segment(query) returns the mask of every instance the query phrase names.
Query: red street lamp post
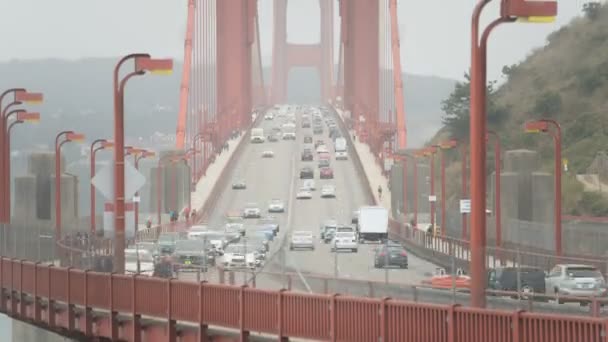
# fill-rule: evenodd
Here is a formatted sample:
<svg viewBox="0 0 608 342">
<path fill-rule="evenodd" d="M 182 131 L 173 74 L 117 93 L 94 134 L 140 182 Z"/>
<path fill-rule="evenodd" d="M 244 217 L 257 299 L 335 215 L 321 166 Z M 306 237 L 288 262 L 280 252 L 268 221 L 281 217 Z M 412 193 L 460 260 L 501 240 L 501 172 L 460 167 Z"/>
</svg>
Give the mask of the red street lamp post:
<svg viewBox="0 0 608 342">
<path fill-rule="evenodd" d="M 26 122 L 37 123 L 40 119 L 40 113 L 36 112 L 27 112 L 21 109 L 17 109 L 10 112 L 4 116 L 4 121 L 3 126 L 8 127 L 5 135 L 6 139 L 5 141 L 6 153 L 7 158 L 3 164 L 4 169 L 5 181 L 4 202 L 6 206 L 6 222 L 10 224 L 11 216 L 11 187 L 10 185 L 11 173 L 10 152 L 11 154 L 10 135 L 10 130 L 14 125 Z M 14 115 L 16 115 L 16 120 L 8 126 L 9 118 Z"/>
<path fill-rule="evenodd" d="M 558 257 L 562 255 L 562 225 L 561 221 L 562 213 L 561 198 L 562 200 L 561 181 L 562 171 L 561 140 L 561 127 L 557 121 L 548 119 L 542 119 L 537 121 L 527 122 L 525 125 L 525 131 L 529 133 L 537 133 L 539 132 L 548 133 L 552 136 L 554 143 L 554 152 L 555 156 L 554 165 L 554 192 L 555 190 L 554 201 L 555 249 L 555 253 Z M 550 126 L 553 126 L 554 130 L 550 130 Z"/>
<path fill-rule="evenodd" d="M 138 53 L 128 55 L 122 58 L 117 64 L 114 70 L 113 81 L 114 107 L 114 131 L 115 153 L 114 157 L 115 171 L 114 211 L 115 245 L 114 271 L 118 273 L 124 273 L 125 223 L 125 190 L 124 167 L 125 148 L 124 141 L 124 92 L 127 81 L 133 77 L 144 75 L 147 70 L 153 73 L 164 73 L 171 72 L 173 65 L 172 60 L 160 59 L 153 59 L 147 54 Z M 134 60 L 134 70 L 119 80 L 119 74 L 121 66 L 129 60 Z"/>
<path fill-rule="evenodd" d="M 96 173 L 96 153 L 100 150 L 111 149 L 115 145 L 111 142 L 105 139 L 98 139 L 93 141 L 90 147 L 90 177 L 91 181 L 90 190 L 90 226 L 91 224 L 90 231 L 91 235 L 95 237 L 96 231 L 96 192 L 95 188 L 92 183 L 92 179 L 93 179 Z"/>
<path fill-rule="evenodd" d="M 479 32 L 480 18 L 484 8 L 492 0 L 479 0 L 474 10 L 472 18 L 471 41 L 470 124 L 470 144 L 471 166 L 470 174 L 471 184 L 471 235 L 470 240 L 471 260 L 470 264 L 471 282 L 471 307 L 485 307 L 486 303 L 485 295 L 486 279 L 486 273 L 485 266 L 486 262 L 485 247 L 486 240 L 485 227 L 486 206 L 485 199 L 486 183 L 485 185 L 486 175 L 485 165 L 486 159 L 486 144 L 485 140 L 486 130 L 486 72 L 487 44 L 491 31 L 502 23 L 511 22 L 518 19 L 530 22 L 546 22 L 557 14 L 557 4 L 556 0 L 548 1 L 504 0 L 501 4 L 501 16 L 490 24 L 484 31 L 480 39 Z"/>
<path fill-rule="evenodd" d="M 5 120 L 11 107 L 20 105 L 24 103 L 35 104 L 42 102 L 43 98 L 43 95 L 39 93 L 31 93 L 22 88 L 14 88 L 4 91 L 0 96 L 0 173 L 0 191 L 4 196 L 1 204 L 0 205 L 0 222 L 7 223 L 10 221 L 10 188 L 7 189 L 7 185 L 10 187 L 10 180 L 6 178 L 6 173 L 7 165 L 10 161 L 7 149 L 7 121 Z M 11 94 L 14 96 L 13 101 L 4 107 L 2 104 L 4 99 Z M 5 199 L 9 196 L 9 202 Z"/>
<path fill-rule="evenodd" d="M 495 186 L 494 193 L 495 197 L 494 201 L 495 231 L 496 236 L 495 240 L 495 244 L 497 248 L 502 247 L 502 240 L 501 217 L 501 175 L 500 177 L 501 169 L 501 150 L 500 139 L 496 132 L 491 130 L 487 130 L 488 140 L 491 135 L 494 139 L 495 178 L 494 180 Z"/>
<path fill-rule="evenodd" d="M 61 226 L 62 221 L 61 208 L 61 157 L 60 152 L 63 145 L 68 142 L 82 142 L 86 137 L 82 134 L 75 133 L 72 131 L 62 131 L 56 136 L 55 143 L 55 242 L 60 241 L 62 235 Z M 62 142 L 61 138 L 65 138 Z"/>
</svg>

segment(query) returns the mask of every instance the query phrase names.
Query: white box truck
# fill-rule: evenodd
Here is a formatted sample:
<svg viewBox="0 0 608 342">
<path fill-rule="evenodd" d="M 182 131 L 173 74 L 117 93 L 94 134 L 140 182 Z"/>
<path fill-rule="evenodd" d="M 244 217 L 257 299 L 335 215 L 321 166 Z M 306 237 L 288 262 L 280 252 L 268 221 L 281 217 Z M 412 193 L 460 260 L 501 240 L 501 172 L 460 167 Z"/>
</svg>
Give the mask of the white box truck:
<svg viewBox="0 0 608 342">
<path fill-rule="evenodd" d="M 347 143 L 345 138 L 341 137 L 340 138 L 336 138 L 335 143 L 335 159 L 338 160 L 346 160 L 348 159 L 347 154 Z"/>
<path fill-rule="evenodd" d="M 388 210 L 382 207 L 373 206 L 359 208 L 358 229 L 360 243 L 364 243 L 367 241 L 382 241 L 388 239 L 388 223 L 389 215 Z"/>
<path fill-rule="evenodd" d="M 251 143 L 263 143 L 265 142 L 264 129 L 262 128 L 253 128 L 251 131 Z"/>
</svg>

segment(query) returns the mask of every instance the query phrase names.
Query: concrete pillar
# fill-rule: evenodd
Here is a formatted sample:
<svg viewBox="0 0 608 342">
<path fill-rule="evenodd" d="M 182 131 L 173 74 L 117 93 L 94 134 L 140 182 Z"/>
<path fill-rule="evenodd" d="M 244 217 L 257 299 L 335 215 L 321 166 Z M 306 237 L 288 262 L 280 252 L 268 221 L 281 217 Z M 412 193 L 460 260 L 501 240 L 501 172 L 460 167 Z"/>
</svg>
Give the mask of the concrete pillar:
<svg viewBox="0 0 608 342">
<path fill-rule="evenodd" d="M 403 204 L 403 167 L 401 163 L 393 165 L 390 172 L 390 188 L 391 198 L 391 209 L 393 217 L 397 218 L 402 216 Z"/>
<path fill-rule="evenodd" d="M 14 200 L 15 204 L 13 213 L 14 221 L 34 220 L 37 216 L 37 197 L 36 195 L 37 191 L 36 186 L 37 184 L 35 175 L 27 175 L 23 176 L 15 177 L 15 183 Z"/>
<path fill-rule="evenodd" d="M 518 219 L 519 215 L 519 209 L 518 200 L 520 193 L 518 173 L 514 172 L 501 172 L 501 217 L 502 237 L 504 242 L 517 242 L 518 240 L 517 226 L 512 223 Z"/>
<path fill-rule="evenodd" d="M 61 187 L 61 199 L 62 227 L 63 232 L 67 233 L 67 229 L 73 225 L 78 220 L 78 197 L 77 186 L 78 180 L 74 175 L 63 174 L 60 179 Z M 52 195 L 50 199 L 51 211 L 51 222 L 54 222 L 55 218 L 55 184 L 54 179 L 55 175 L 52 175 L 51 190 Z"/>
<path fill-rule="evenodd" d="M 540 172 L 533 172 L 531 175 L 531 187 L 532 215 L 532 230 L 527 238 L 536 242 L 532 245 L 548 250 L 554 250 L 554 211 L 553 207 L 554 201 L 554 193 L 553 175 L 548 173 Z"/>
<path fill-rule="evenodd" d="M 504 153 L 504 165 L 503 170 L 507 172 L 513 172 L 530 173 L 539 169 L 539 163 L 538 152 L 524 149 L 519 150 L 509 150 Z"/>
</svg>

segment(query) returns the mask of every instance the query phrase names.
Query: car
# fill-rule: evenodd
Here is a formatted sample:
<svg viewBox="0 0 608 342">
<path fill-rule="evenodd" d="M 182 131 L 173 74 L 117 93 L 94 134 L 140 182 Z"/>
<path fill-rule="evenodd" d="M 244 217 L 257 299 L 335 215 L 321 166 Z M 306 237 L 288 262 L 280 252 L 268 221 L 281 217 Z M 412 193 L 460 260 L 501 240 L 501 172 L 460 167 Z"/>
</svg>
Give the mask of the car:
<svg viewBox="0 0 608 342">
<path fill-rule="evenodd" d="M 279 199 L 271 199 L 268 206 L 268 212 L 275 213 L 281 213 L 285 211 L 285 206 L 283 201 Z"/>
<path fill-rule="evenodd" d="M 243 244 L 236 244 L 234 245 L 229 245 L 226 250 L 222 258 L 222 263 L 226 269 L 255 269 L 260 263 L 258 260 L 256 253 L 256 248 L 249 247 Z"/>
<path fill-rule="evenodd" d="M 155 242 L 149 241 L 141 241 L 136 243 L 134 244 L 136 245 L 128 247 L 131 249 L 140 250 L 145 250 L 149 252 L 155 260 L 159 257 L 160 253 L 159 252 L 158 246 Z"/>
<path fill-rule="evenodd" d="M 290 244 L 290 250 L 301 249 L 309 249 L 314 250 L 315 248 L 314 242 L 313 235 L 311 231 L 294 231 L 292 234 Z"/>
<path fill-rule="evenodd" d="M 201 270 L 206 271 L 208 266 L 215 264 L 215 254 L 211 246 L 206 246 L 198 240 L 177 240 L 175 250 L 172 256 L 173 260 L 174 270 L 185 271 L 201 269 Z"/>
<path fill-rule="evenodd" d="M 306 144 L 312 144 L 313 142 L 312 136 L 304 136 L 304 138 L 303 143 Z"/>
<path fill-rule="evenodd" d="M 337 151 L 335 154 L 335 159 L 338 160 L 348 160 L 348 155 L 346 151 Z"/>
<path fill-rule="evenodd" d="M 323 158 L 319 158 L 318 163 L 318 168 L 325 168 L 330 166 L 330 161 L 327 159 Z"/>
<path fill-rule="evenodd" d="M 311 126 L 311 122 L 308 120 L 303 120 L 302 123 L 302 128 L 310 128 Z"/>
<path fill-rule="evenodd" d="M 336 229 L 338 225 L 337 221 L 333 219 L 329 219 L 331 220 L 327 220 L 321 225 L 320 230 L 320 237 L 325 243 L 329 243 L 333 240 L 333 236 L 335 233 Z M 331 237 L 328 236 L 328 234 L 331 234 Z"/>
<path fill-rule="evenodd" d="M 154 257 L 149 251 L 145 249 L 134 248 L 124 249 L 125 259 L 125 273 L 130 274 L 141 274 L 149 276 L 153 276 L 155 262 Z"/>
<path fill-rule="evenodd" d="M 527 297 L 527 295 L 535 293 L 540 294 L 545 294 L 546 290 L 545 272 L 541 269 L 532 267 L 498 267 L 493 269 L 488 269 L 488 275 L 487 288 L 493 290 L 516 292 L 521 291 L 523 297 Z M 518 284 L 518 278 L 519 280 L 519 287 Z"/>
<path fill-rule="evenodd" d="M 260 218 L 261 216 L 261 211 L 259 207 L 256 203 L 248 203 L 243 210 L 243 218 Z"/>
<path fill-rule="evenodd" d="M 194 236 L 188 235 L 188 239 L 196 241 L 200 244 L 213 249 L 217 254 L 222 255 L 224 249 L 230 240 L 234 239 L 233 237 L 229 238 L 225 232 L 213 230 L 207 230 L 201 232 Z"/>
<path fill-rule="evenodd" d="M 332 179 L 334 178 L 333 174 L 333 170 L 329 167 L 322 167 L 320 171 L 320 178 L 323 179 Z"/>
<path fill-rule="evenodd" d="M 332 252 L 336 252 L 339 250 L 349 250 L 356 253 L 358 249 L 357 235 L 353 232 L 341 232 L 337 231 L 332 241 L 332 246 L 331 248 Z"/>
<path fill-rule="evenodd" d="M 265 120 L 272 120 L 274 119 L 274 115 L 271 113 L 267 113 L 264 117 Z"/>
<path fill-rule="evenodd" d="M 316 140 L 314 146 L 316 150 L 319 146 L 324 145 L 324 141 L 322 140 Z"/>
<path fill-rule="evenodd" d="M 356 210 L 352 212 L 351 219 L 351 223 L 356 225 L 358 224 L 359 216 L 359 210 Z"/>
<path fill-rule="evenodd" d="M 274 156 L 274 152 L 270 150 L 266 150 L 262 152 L 262 158 L 273 158 Z"/>
<path fill-rule="evenodd" d="M 236 231 L 240 233 L 243 237 L 246 233 L 246 231 L 243 220 L 242 215 L 237 212 L 236 212 L 230 216 L 226 215 L 226 222 L 224 227 L 226 231 Z"/>
<path fill-rule="evenodd" d="M 603 297 L 607 296 L 608 292 L 605 280 L 602 274 L 597 267 L 589 265 L 573 264 L 557 264 L 549 273 L 545 279 L 547 288 L 549 292 L 553 292 L 557 295 L 581 297 Z M 582 302 L 579 300 L 562 298 L 558 298 L 558 303 L 562 303 L 570 301 L 577 302 Z"/>
<path fill-rule="evenodd" d="M 315 125 L 313 128 L 313 134 L 318 135 L 323 134 L 323 127 L 320 125 Z"/>
<path fill-rule="evenodd" d="M 176 241 L 181 239 L 186 238 L 186 234 L 178 232 L 165 232 L 160 234 L 157 241 L 158 245 L 159 253 L 162 255 L 172 254 L 175 248 Z"/>
<path fill-rule="evenodd" d="M 400 268 L 408 269 L 408 256 L 406 251 L 401 245 L 387 244 L 383 245 L 376 249 L 374 257 L 374 268 L 381 268 L 393 266 L 397 266 Z"/>
<path fill-rule="evenodd" d="M 309 151 L 303 151 L 301 154 L 301 161 L 313 161 L 314 158 L 312 153 Z"/>
<path fill-rule="evenodd" d="M 314 177 L 314 172 L 312 168 L 308 167 L 305 167 L 300 170 L 300 179 L 313 179 Z"/>
<path fill-rule="evenodd" d="M 235 180 L 232 184 L 232 189 L 237 190 L 241 190 L 246 189 L 246 184 L 245 180 L 241 180 L 243 179 L 239 180 Z"/>
<path fill-rule="evenodd" d="M 336 190 L 335 186 L 331 185 L 323 185 L 321 189 L 321 198 L 335 198 L 336 196 Z"/>
<path fill-rule="evenodd" d="M 329 153 L 329 151 L 325 145 L 319 145 L 316 149 L 317 154 L 325 153 Z"/>
<path fill-rule="evenodd" d="M 272 230 L 275 236 L 277 235 L 280 229 L 280 227 L 277 219 L 273 216 L 266 216 L 266 217 L 259 218 L 257 223 L 258 227 L 264 227 Z"/>
<path fill-rule="evenodd" d="M 302 185 L 302 188 L 305 188 L 309 190 L 310 191 L 315 191 L 316 189 L 314 180 L 310 179 L 308 179 L 304 181 Z"/>
<path fill-rule="evenodd" d="M 312 195 L 311 191 L 307 188 L 305 187 L 301 187 L 303 188 L 300 188 L 296 195 L 296 199 L 312 199 Z"/>
</svg>

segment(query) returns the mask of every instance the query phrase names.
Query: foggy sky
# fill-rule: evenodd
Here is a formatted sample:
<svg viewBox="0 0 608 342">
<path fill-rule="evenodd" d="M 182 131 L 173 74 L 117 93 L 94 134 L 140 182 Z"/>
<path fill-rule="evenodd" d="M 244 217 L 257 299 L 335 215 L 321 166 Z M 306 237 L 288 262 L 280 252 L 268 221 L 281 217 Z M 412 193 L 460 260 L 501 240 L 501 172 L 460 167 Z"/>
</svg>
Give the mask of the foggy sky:
<svg viewBox="0 0 608 342">
<path fill-rule="evenodd" d="M 1 0 L 0 11 L 3 15 L 0 25 L 1 39 L 0 60 L 47 58 L 113 57 L 135 51 L 146 51 L 156 56 L 183 59 L 184 34 L 186 23 L 187 0 Z M 468 69 L 470 49 L 470 16 L 476 0 L 399 0 L 399 7 L 402 59 L 404 70 L 411 73 L 433 75 L 461 79 L 464 71 Z M 560 13 L 556 24 L 510 24 L 497 29 L 491 40 L 489 56 L 489 72 L 491 80 L 497 78 L 503 65 L 516 63 L 524 58 L 534 47 L 542 46 L 550 32 L 569 22 L 572 18 L 580 14 L 584 0 L 559 0 Z M 290 41 L 304 43 L 314 42 L 319 35 L 317 27 L 318 18 L 312 19 L 318 11 L 316 0 L 290 0 L 288 36 Z M 266 61 L 271 54 L 272 20 L 272 0 L 259 0 L 262 48 Z M 484 16 L 485 24 L 497 16 L 499 0 L 494 0 Z"/>
</svg>

